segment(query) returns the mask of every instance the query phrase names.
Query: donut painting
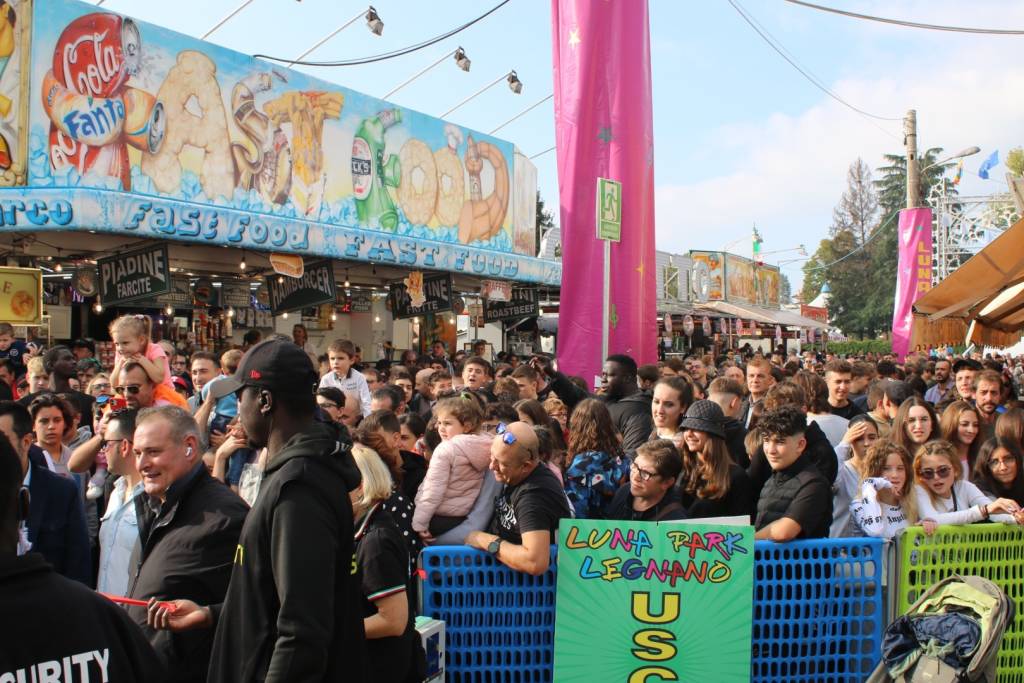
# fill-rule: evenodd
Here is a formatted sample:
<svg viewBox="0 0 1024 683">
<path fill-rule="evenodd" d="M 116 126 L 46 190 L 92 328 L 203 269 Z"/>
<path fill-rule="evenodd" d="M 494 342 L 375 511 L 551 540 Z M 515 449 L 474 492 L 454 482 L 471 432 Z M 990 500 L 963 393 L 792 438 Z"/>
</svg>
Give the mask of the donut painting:
<svg viewBox="0 0 1024 683">
<path fill-rule="evenodd" d="M 242 210 L 253 215 L 254 227 L 260 215 L 337 226 L 536 257 L 536 169 L 512 143 L 236 52 L 74 0 L 35 0 L 32 21 L 28 185 L 103 189 Z M 0 10 L 18 4 L 10 0 L 0 0 Z"/>
</svg>

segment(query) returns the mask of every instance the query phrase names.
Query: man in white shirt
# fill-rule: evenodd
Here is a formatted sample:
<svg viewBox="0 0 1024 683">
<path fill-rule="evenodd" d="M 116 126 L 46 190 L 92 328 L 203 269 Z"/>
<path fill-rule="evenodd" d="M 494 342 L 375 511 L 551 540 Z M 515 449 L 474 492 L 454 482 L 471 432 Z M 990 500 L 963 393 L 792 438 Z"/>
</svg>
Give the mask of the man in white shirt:
<svg viewBox="0 0 1024 683">
<path fill-rule="evenodd" d="M 139 537 L 136 507 L 132 501 L 143 490 L 141 476 L 138 471 L 133 446 L 133 437 L 137 410 L 131 409 L 117 413 L 108 419 L 103 436 L 104 451 L 106 455 L 110 472 L 118 476 L 100 524 L 99 537 L 100 558 L 97 591 L 115 595 L 126 595 L 129 587 L 131 553 Z"/>
</svg>

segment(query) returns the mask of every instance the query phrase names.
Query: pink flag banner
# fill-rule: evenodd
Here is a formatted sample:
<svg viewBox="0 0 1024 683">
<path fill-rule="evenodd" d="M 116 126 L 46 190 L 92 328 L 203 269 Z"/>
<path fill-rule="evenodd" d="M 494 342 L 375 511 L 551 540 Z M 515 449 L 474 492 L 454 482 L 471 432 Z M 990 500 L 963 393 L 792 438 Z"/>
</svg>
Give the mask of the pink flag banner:
<svg viewBox="0 0 1024 683">
<path fill-rule="evenodd" d="M 892 332 L 892 344 L 894 353 L 901 362 L 909 349 L 912 327 L 914 301 L 931 288 L 933 263 L 932 250 L 932 212 L 930 208 L 914 208 L 900 211 L 898 226 L 898 266 Z"/>
<path fill-rule="evenodd" d="M 598 177 L 621 182 L 621 239 L 611 244 L 609 335 L 609 354 L 628 354 L 641 364 L 657 361 L 657 344 L 653 153 L 653 128 L 648 1 L 612 2 L 593 0 L 552 0 L 554 89 L 562 251 L 562 275 L 557 355 L 561 371 L 589 378 L 599 374 L 602 364 L 603 242 L 597 238 L 596 197 Z"/>
</svg>

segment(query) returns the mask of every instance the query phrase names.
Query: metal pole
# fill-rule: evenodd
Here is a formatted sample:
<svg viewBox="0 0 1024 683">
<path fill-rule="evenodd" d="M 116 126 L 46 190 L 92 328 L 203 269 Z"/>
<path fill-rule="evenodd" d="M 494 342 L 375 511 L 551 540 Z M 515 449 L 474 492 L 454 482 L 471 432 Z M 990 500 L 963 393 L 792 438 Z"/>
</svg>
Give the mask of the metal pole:
<svg viewBox="0 0 1024 683">
<path fill-rule="evenodd" d="M 611 240 L 603 240 L 603 282 L 602 315 L 601 362 L 603 363 L 609 354 L 610 312 L 610 260 Z"/>
<path fill-rule="evenodd" d="M 547 101 L 553 98 L 553 93 L 536 102 L 506 121 L 490 131 L 488 135 L 493 135 L 498 131 L 521 117 L 533 109 Z"/>
<path fill-rule="evenodd" d="M 906 153 L 907 176 L 907 209 L 920 206 L 920 190 L 921 186 L 919 161 L 917 151 L 917 129 L 916 110 L 909 110 L 904 120 L 904 129 Z"/>
<path fill-rule="evenodd" d="M 437 118 L 444 118 L 470 101 L 506 78 L 511 72 L 507 72 L 499 77 L 495 80 L 463 100 L 442 114 Z"/>
<path fill-rule="evenodd" d="M 205 40 L 216 31 L 250 4 L 254 0 L 244 0 L 241 4 L 201 36 L 201 40 Z M 105 0 L 101 0 L 97 5 L 103 4 Z"/>
<path fill-rule="evenodd" d="M 293 60 L 287 64 L 289 67 L 302 60 L 331 39 L 346 28 L 362 17 L 366 14 L 366 10 L 364 10 L 349 20 L 319 41 L 312 46 Z"/>
<path fill-rule="evenodd" d="M 456 50 L 453 50 L 446 53 L 434 62 L 394 88 L 390 91 L 381 97 L 381 99 L 386 100 L 391 96 L 430 70 L 438 65 L 443 61 L 454 54 Z"/>
</svg>

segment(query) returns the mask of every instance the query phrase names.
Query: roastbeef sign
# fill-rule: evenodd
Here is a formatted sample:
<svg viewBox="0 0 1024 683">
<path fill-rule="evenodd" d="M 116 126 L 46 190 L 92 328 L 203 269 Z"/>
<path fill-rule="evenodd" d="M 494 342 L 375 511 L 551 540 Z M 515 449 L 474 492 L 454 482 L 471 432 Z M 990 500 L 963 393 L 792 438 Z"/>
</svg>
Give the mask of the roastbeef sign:
<svg viewBox="0 0 1024 683">
<path fill-rule="evenodd" d="M 537 316 L 539 312 L 539 308 L 536 289 L 520 288 L 512 288 L 510 300 L 502 301 L 485 300 L 484 305 L 484 318 L 486 322 L 493 322 L 510 319 Z"/>
<path fill-rule="evenodd" d="M 100 276 L 100 300 L 106 305 L 110 305 L 172 292 L 167 245 L 162 244 L 130 252 L 100 259 L 98 265 Z"/>
<path fill-rule="evenodd" d="M 266 278 L 270 299 L 270 307 L 273 314 L 334 302 L 336 297 L 336 285 L 330 259 L 305 263 L 304 274 L 299 278 L 271 276 Z"/>
</svg>

